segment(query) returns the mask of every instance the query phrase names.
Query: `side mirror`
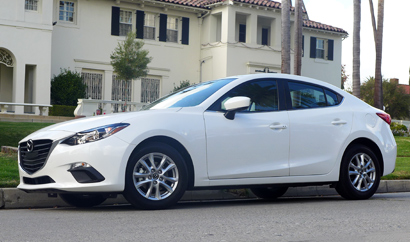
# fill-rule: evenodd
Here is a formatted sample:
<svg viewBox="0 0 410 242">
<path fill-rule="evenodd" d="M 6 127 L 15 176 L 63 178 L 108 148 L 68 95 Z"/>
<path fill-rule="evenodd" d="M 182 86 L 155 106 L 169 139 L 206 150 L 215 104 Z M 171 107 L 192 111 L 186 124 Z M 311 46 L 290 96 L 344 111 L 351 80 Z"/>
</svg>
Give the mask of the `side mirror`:
<svg viewBox="0 0 410 242">
<path fill-rule="evenodd" d="M 236 112 L 247 109 L 249 107 L 250 103 L 250 97 L 238 96 L 236 97 L 231 98 L 224 103 L 224 105 L 227 111 L 224 115 L 227 119 L 232 120 L 234 119 L 235 115 Z"/>
</svg>

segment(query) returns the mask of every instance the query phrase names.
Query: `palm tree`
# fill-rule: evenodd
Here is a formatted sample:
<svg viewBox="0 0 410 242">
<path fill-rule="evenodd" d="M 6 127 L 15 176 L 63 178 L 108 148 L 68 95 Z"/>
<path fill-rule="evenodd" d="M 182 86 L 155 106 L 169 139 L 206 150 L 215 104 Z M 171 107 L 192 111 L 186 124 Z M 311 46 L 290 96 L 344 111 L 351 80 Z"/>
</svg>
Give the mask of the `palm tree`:
<svg viewBox="0 0 410 242">
<path fill-rule="evenodd" d="M 361 25 L 360 27 L 361 21 L 361 0 L 354 0 L 354 17 L 353 44 L 353 72 L 352 76 L 353 86 L 353 95 L 359 98 L 360 98 L 360 31 Z"/>
<path fill-rule="evenodd" d="M 381 66 L 382 62 L 382 50 L 383 32 L 384 10 L 384 0 L 378 0 L 378 9 L 377 28 L 376 25 L 375 16 L 374 14 L 373 1 L 369 0 L 371 14 L 375 45 L 376 52 L 375 75 L 375 82 L 374 105 L 376 108 L 383 109 L 383 104 L 382 81 Z"/>
<path fill-rule="evenodd" d="M 290 74 L 290 0 L 282 0 L 281 11 L 282 26 L 281 31 L 281 44 L 282 48 L 281 55 L 281 72 L 286 74 Z"/>
<path fill-rule="evenodd" d="M 294 47 L 295 51 L 294 58 L 294 74 L 297 75 L 301 75 L 302 59 L 302 35 L 303 15 L 302 7 L 303 3 L 303 0 L 296 0 L 295 5 L 295 34 Z"/>
</svg>

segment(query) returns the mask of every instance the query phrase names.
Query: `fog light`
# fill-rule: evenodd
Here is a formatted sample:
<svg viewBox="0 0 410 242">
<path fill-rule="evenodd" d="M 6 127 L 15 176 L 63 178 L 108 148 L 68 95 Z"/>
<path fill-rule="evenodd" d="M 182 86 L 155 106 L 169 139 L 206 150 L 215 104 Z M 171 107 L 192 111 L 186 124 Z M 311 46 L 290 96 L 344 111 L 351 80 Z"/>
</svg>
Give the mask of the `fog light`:
<svg viewBox="0 0 410 242">
<path fill-rule="evenodd" d="M 87 168 L 85 167 L 90 167 L 92 166 L 85 162 L 77 162 L 79 163 L 75 163 L 71 165 L 70 170 L 71 170 L 82 167 Z"/>
</svg>

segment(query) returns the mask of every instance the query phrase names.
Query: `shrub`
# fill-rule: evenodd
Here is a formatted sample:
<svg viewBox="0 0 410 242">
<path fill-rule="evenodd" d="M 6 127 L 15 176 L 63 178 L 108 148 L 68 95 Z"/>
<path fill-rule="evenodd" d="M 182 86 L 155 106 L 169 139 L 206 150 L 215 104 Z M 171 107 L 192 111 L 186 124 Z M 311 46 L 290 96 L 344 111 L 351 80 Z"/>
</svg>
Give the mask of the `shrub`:
<svg viewBox="0 0 410 242">
<path fill-rule="evenodd" d="M 52 106 L 54 107 L 50 107 L 49 110 L 49 116 L 61 116 L 70 117 L 74 117 L 74 111 L 77 106 L 56 105 L 55 105 Z"/>
<path fill-rule="evenodd" d="M 173 92 L 175 92 L 187 87 L 191 85 L 189 80 L 183 80 L 185 81 L 180 81 L 180 84 L 177 86 L 176 87 L 174 82 L 174 87 Z"/>
<path fill-rule="evenodd" d="M 409 136 L 409 132 L 408 128 L 404 124 L 400 124 L 395 122 L 392 122 L 390 126 L 390 127 L 392 131 L 393 135 L 398 136 Z"/>
<path fill-rule="evenodd" d="M 61 72 L 58 76 L 54 76 L 51 82 L 51 104 L 56 105 L 61 105 L 76 106 L 79 98 L 84 98 L 85 96 L 86 85 L 83 82 L 80 73 L 75 72 L 65 69 L 61 69 Z"/>
</svg>

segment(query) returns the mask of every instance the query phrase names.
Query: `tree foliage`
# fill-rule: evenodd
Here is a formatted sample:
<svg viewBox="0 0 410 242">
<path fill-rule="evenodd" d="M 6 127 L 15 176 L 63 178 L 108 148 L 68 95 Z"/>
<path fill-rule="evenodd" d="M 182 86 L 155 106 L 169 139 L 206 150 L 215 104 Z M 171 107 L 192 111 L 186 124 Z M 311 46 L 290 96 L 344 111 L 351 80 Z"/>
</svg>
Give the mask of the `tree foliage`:
<svg viewBox="0 0 410 242">
<path fill-rule="evenodd" d="M 142 77 L 146 76 L 148 72 L 147 66 L 150 62 L 152 58 L 148 56 L 148 51 L 142 49 L 144 42 L 136 39 L 135 32 L 129 32 L 124 42 L 120 42 L 114 50 L 110 57 L 113 68 L 116 73 L 119 80 L 124 80 L 128 81 Z"/>
<path fill-rule="evenodd" d="M 54 76 L 51 82 L 51 104 L 73 106 L 77 106 L 78 98 L 84 98 L 85 96 L 86 86 L 83 82 L 80 73 L 65 69 L 61 69 L 59 76 Z"/>
<path fill-rule="evenodd" d="M 341 68 L 341 89 L 345 89 L 345 84 L 349 77 L 350 76 L 346 74 L 346 65 L 342 65 Z"/>
<path fill-rule="evenodd" d="M 399 85 L 395 83 L 390 83 L 388 80 L 384 79 L 382 84 L 383 86 L 383 102 L 385 107 L 385 111 L 390 114 L 392 118 L 399 119 L 403 119 L 409 117 L 410 103 L 410 95 L 405 94 L 404 88 Z M 361 85 L 361 94 L 363 101 L 373 106 L 374 100 L 374 91 L 375 77 L 369 77 L 366 82 Z"/>
</svg>

